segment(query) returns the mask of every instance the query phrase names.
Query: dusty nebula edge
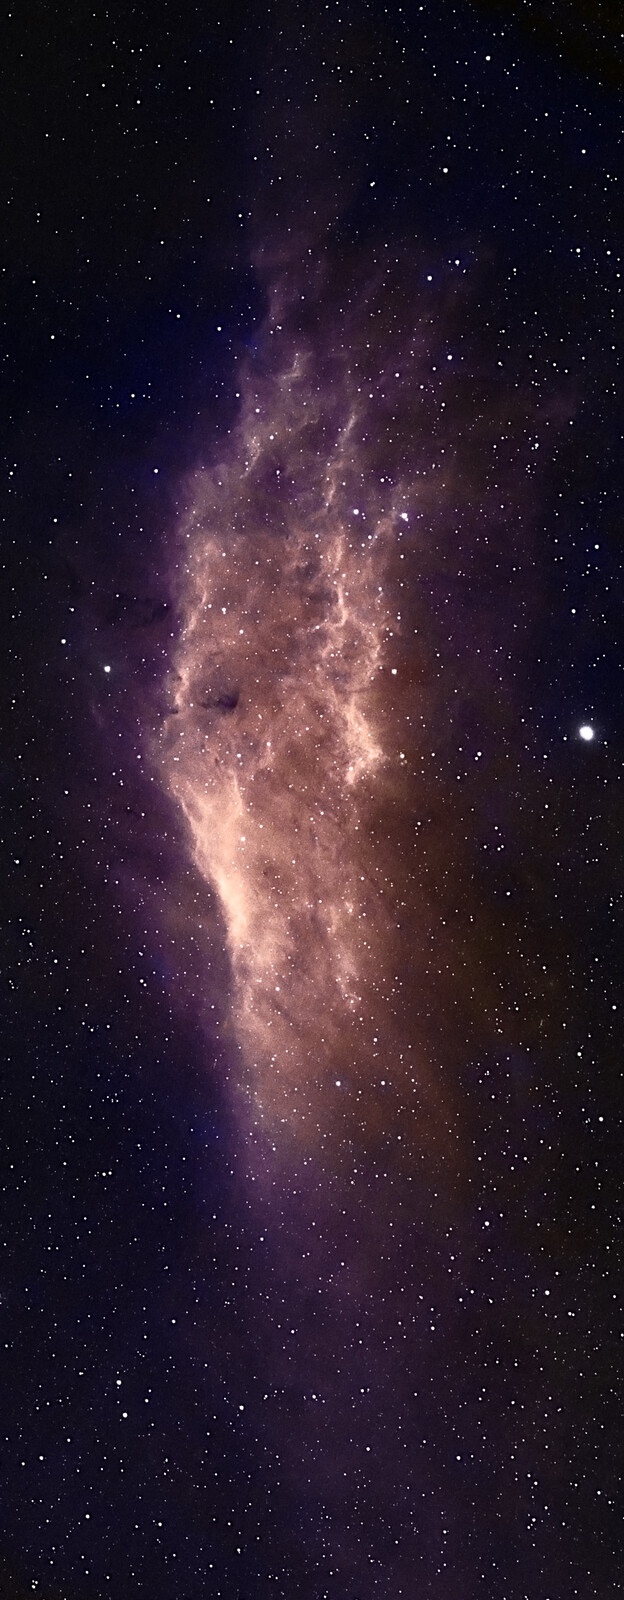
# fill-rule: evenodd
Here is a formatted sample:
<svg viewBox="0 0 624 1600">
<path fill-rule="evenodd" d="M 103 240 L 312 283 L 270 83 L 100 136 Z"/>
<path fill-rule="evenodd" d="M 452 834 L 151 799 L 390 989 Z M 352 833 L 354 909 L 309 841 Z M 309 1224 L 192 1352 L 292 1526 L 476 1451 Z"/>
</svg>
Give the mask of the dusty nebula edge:
<svg viewBox="0 0 624 1600">
<path fill-rule="evenodd" d="M 530 585 L 531 440 L 510 463 L 500 447 L 491 479 L 481 462 L 483 435 L 500 433 L 502 409 L 525 421 L 526 398 L 499 382 L 473 418 L 475 373 L 462 370 L 455 285 L 435 304 L 406 290 L 407 264 L 403 258 L 346 262 L 327 251 L 271 272 L 266 320 L 239 374 L 239 415 L 226 441 L 192 474 L 175 538 L 173 582 L 180 624 L 167 683 L 168 710 L 148 748 L 154 771 L 185 817 L 189 855 L 221 911 L 232 985 L 228 1032 L 238 1054 L 242 1125 L 263 1130 L 282 1146 L 291 1136 L 313 1146 L 324 1121 L 327 1091 L 341 1088 L 363 1100 L 357 1119 L 370 1125 L 369 1093 L 391 1078 L 410 1090 L 421 1128 L 446 1118 L 444 1079 L 427 1024 L 435 990 L 444 990 L 443 1010 L 457 1004 L 458 972 L 444 989 L 444 920 L 432 958 L 429 919 L 432 890 L 421 870 L 430 847 L 421 839 L 449 721 L 489 694 L 492 705 L 484 715 L 504 739 L 505 710 L 499 706 L 505 663 L 513 660 L 514 604 L 526 623 Z M 438 888 L 466 865 L 456 823 L 460 805 L 434 849 Z M 482 562 L 487 601 L 462 619 L 457 596 L 467 546 L 469 566 Z M 444 639 L 454 654 L 454 680 L 440 688 L 439 612 L 449 601 Z M 519 572 L 515 596 L 496 617 L 493 570 Z M 470 761 L 484 753 L 467 745 Z"/>
<path fill-rule="evenodd" d="M 223 916 L 233 979 L 232 1028 L 240 1049 L 253 1122 L 294 1129 L 310 1141 L 326 1089 L 346 1086 L 364 1096 L 389 1064 L 406 1073 L 414 1045 L 401 1026 L 400 930 L 407 878 L 392 838 L 384 837 L 377 813 L 404 810 L 420 715 L 409 679 L 410 639 L 405 637 L 405 556 L 418 539 L 419 503 L 400 463 L 407 412 L 422 358 L 416 329 L 402 329 L 382 352 L 376 322 L 383 313 L 383 279 L 370 285 L 352 314 L 332 308 L 332 326 L 322 331 L 322 286 L 275 283 L 258 353 L 244 375 L 240 417 L 224 457 L 195 478 L 191 506 L 181 529 L 180 584 L 183 619 L 170 688 L 174 700 L 162 744 L 162 773 L 187 818 L 196 866 L 216 893 Z"/>
<path fill-rule="evenodd" d="M 465 291 L 450 272 L 430 298 L 420 263 L 413 291 L 404 259 L 381 250 L 366 262 L 329 249 L 266 270 L 267 318 L 240 368 L 236 423 L 191 475 L 171 550 L 171 583 L 179 620 L 165 690 L 167 708 L 145 744 L 152 773 L 183 819 L 186 856 L 214 909 L 206 918 L 193 891 L 169 912 L 190 930 L 199 957 L 185 994 L 214 1042 L 214 949 L 223 939 L 229 976 L 218 1065 L 232 1114 L 236 1181 L 262 1256 L 263 1290 L 252 1290 L 243 1311 L 265 1390 L 254 1422 L 275 1450 L 293 1506 L 292 1542 L 317 1592 L 411 1594 L 419 1572 L 444 1586 L 443 1546 L 449 1534 L 464 1543 L 467 1572 L 516 1515 L 518 1473 L 531 1448 L 504 1412 L 506 1400 L 479 1384 L 479 1356 L 496 1341 L 490 1279 L 472 1196 L 471 1128 L 461 1081 L 489 1051 L 518 1045 L 517 1001 L 491 951 L 515 938 L 508 902 L 483 934 L 471 871 L 471 818 L 484 803 L 480 761 L 487 746 L 491 784 L 504 779 L 516 714 L 507 674 L 524 646 L 535 584 L 533 400 L 468 347 Z M 518 1527 L 511 1568 L 529 1571 L 535 1554 Z M 524 1274 L 517 1260 L 506 1313 L 512 1321 Z M 513 1137 L 519 1148 L 526 1134 L 519 1100 Z M 470 1507 L 481 1501 L 477 1533 Z"/>
</svg>

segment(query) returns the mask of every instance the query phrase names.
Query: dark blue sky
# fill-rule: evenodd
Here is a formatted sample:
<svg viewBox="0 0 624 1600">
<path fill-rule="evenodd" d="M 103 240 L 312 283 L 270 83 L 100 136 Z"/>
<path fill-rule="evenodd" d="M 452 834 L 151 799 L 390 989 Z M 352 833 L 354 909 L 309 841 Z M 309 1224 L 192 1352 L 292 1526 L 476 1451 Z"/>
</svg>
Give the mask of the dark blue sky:
<svg viewBox="0 0 624 1600">
<path fill-rule="evenodd" d="M 467 4 L 198 7 L 25 6 L 9 17 L 3 65 L 4 182 L 3 845 L 5 869 L 2 1160 L 0 1575 L 9 1600 L 205 1600 L 389 1600 L 417 1594 L 427 1600 L 586 1600 L 617 1594 L 619 1447 L 615 1426 L 619 1077 L 622 720 L 620 299 L 622 262 L 621 33 L 615 7 Z M 434 952 L 428 1017 L 453 1115 L 446 1156 L 430 1152 L 412 1190 L 400 1159 L 362 1141 L 353 1196 L 345 1200 L 346 1133 L 308 1178 L 252 1203 L 228 1077 L 230 972 L 218 908 L 189 857 L 180 813 L 137 764 L 145 718 L 160 716 L 181 619 L 172 551 L 191 471 L 227 448 L 249 362 L 263 361 L 262 331 L 275 261 L 329 262 L 327 294 L 315 306 L 324 338 L 385 252 L 396 262 L 387 322 L 412 305 L 434 371 L 446 360 L 449 421 L 419 436 L 427 410 L 406 414 L 404 454 L 413 471 L 432 440 L 453 452 L 465 498 L 427 525 L 406 610 L 427 606 L 424 656 L 409 655 L 415 688 L 438 696 L 424 818 L 421 894 L 406 914 L 412 940 L 426 924 Z M 371 1294 L 334 1289 L 344 1248 Z M 469 743 L 484 755 L 459 795 L 454 768 Z M 411 815 L 397 825 L 400 858 L 410 884 Z M 212 930 L 208 969 L 197 957 L 197 924 Z M 310 1383 L 327 1384 L 318 1427 Z M 297 1359 L 290 1356 L 290 1321 L 301 1331 Z"/>
</svg>

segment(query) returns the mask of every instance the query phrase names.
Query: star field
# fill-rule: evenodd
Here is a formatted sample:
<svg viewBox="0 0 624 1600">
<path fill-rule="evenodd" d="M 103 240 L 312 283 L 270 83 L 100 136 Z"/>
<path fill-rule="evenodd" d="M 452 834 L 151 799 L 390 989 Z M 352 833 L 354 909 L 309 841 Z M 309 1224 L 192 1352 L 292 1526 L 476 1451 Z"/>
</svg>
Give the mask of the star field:
<svg viewBox="0 0 624 1600">
<path fill-rule="evenodd" d="M 621 28 L 613 7 L 465 4 L 178 9 L 32 9 L 7 16 L 5 61 L 5 492 L 3 502 L 3 842 L 5 871 L 2 1144 L 0 1593 L 13 1600 L 443 1600 L 606 1600 L 620 1591 L 620 1169 L 621 420 L 617 391 L 621 272 Z"/>
</svg>

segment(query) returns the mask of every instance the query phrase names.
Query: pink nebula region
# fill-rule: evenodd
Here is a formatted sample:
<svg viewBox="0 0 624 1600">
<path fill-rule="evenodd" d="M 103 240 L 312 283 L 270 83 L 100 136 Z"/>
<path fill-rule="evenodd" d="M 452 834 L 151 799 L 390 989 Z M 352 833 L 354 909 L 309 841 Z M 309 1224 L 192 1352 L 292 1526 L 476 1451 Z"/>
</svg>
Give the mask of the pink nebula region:
<svg viewBox="0 0 624 1600">
<path fill-rule="evenodd" d="M 367 289 L 338 306 L 326 283 L 276 282 L 264 328 L 239 380 L 240 411 L 224 446 L 192 477 L 178 545 L 177 587 L 181 626 L 170 680 L 170 711 L 156 756 L 166 785 L 184 812 L 194 864 L 218 900 L 231 972 L 230 1036 L 235 1042 L 240 1092 L 250 1124 L 274 1137 L 280 1128 L 308 1142 L 318 1128 L 327 1091 L 349 1087 L 360 1101 L 389 1077 L 411 1084 L 414 1115 L 422 1115 L 434 1092 L 425 1052 L 412 1027 L 419 962 L 417 940 L 405 949 L 406 911 L 414 890 L 411 833 L 405 862 L 405 833 L 428 691 L 425 686 L 410 581 L 418 554 L 418 520 L 444 493 L 444 448 L 418 486 L 421 443 L 413 437 L 424 395 L 424 340 L 412 317 L 400 315 L 383 274 L 375 272 Z"/>
<path fill-rule="evenodd" d="M 504 1029 L 514 1038 L 519 973 L 504 966 L 523 930 L 505 862 L 486 893 L 478 849 L 484 828 L 497 837 L 509 788 L 515 725 L 514 671 L 529 638 L 535 570 L 530 393 L 492 368 L 482 327 L 450 272 L 430 291 L 425 269 L 373 262 L 368 272 L 330 248 L 313 266 L 279 264 L 268 284 L 266 316 L 252 349 L 233 351 L 238 409 L 188 479 L 171 558 L 173 611 L 177 618 L 163 716 L 149 750 L 152 766 L 183 824 L 169 909 L 177 998 L 205 1025 L 206 1065 L 231 1115 L 229 1169 L 257 1251 L 262 1288 L 244 1300 L 263 1397 L 257 1420 L 289 1483 L 301 1486 L 307 1508 L 301 1527 L 301 1550 L 320 1548 L 347 1594 L 373 1593 L 367 1567 L 377 1545 L 385 1551 L 376 1594 L 407 1597 L 426 1560 L 433 1523 L 454 1500 L 473 1414 L 471 1322 L 462 1320 L 474 1248 L 473 1201 L 480 1179 L 473 1150 L 475 1061 L 494 1059 Z"/>
</svg>

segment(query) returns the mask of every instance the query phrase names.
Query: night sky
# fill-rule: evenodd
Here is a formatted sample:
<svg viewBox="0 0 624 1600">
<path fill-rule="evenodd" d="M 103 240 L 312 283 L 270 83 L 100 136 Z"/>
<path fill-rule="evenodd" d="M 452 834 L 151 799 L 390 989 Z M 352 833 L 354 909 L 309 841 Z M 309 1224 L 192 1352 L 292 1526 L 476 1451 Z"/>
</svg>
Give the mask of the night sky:
<svg viewBox="0 0 624 1600">
<path fill-rule="evenodd" d="M 294 3 L 102 5 L 29 0 L 5 14 L 2 54 L 3 194 L 2 814 L 3 896 L 0 1328 L 0 1600 L 607 1600 L 621 1594 L 621 799 L 624 723 L 621 596 L 622 409 L 617 390 L 622 259 L 622 15 L 615 0 Z"/>
</svg>

